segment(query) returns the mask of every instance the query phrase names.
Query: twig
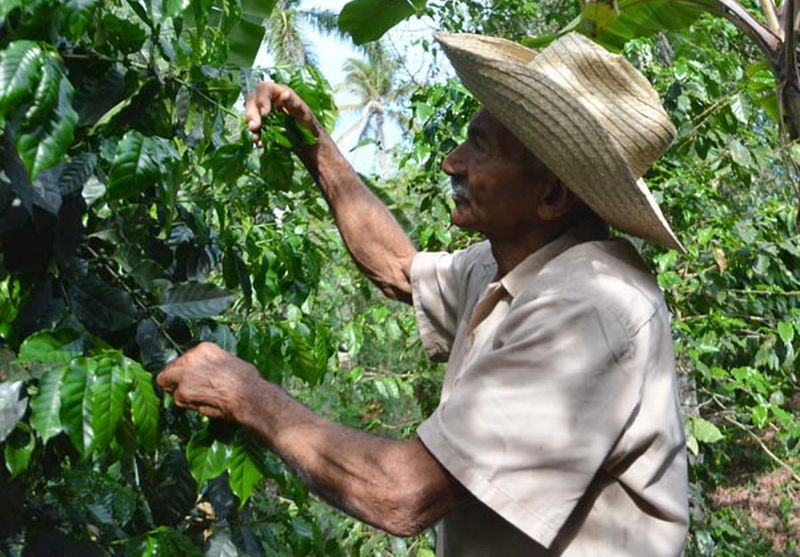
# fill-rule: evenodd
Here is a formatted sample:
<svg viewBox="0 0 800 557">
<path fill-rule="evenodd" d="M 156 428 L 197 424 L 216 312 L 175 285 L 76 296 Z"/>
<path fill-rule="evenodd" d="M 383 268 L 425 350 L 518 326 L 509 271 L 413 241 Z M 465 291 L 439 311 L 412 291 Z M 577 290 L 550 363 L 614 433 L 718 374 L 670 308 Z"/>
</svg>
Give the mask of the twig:
<svg viewBox="0 0 800 557">
<path fill-rule="evenodd" d="M 169 335 L 163 323 L 159 322 L 152 314 L 149 308 L 142 302 L 137 294 L 123 281 L 121 276 L 112 268 L 104 262 L 99 262 L 114 278 L 120 285 L 131 297 L 134 301 L 143 311 L 180 355 L 183 351 L 179 344 Z M 84 246 L 96 260 L 100 261 L 100 255 L 88 245 Z"/>
<path fill-rule="evenodd" d="M 718 394 L 712 392 L 707 389 L 703 389 L 703 392 L 710 396 L 711 398 L 723 412 L 719 414 L 724 420 L 740 429 L 749 435 L 774 462 L 789 472 L 798 484 L 800 484 L 800 475 L 793 467 L 773 453 L 759 437 L 747 426 L 730 417 L 726 412 L 729 412 L 728 408 L 722 403 Z"/>
<path fill-rule="evenodd" d="M 760 438 L 745 425 L 728 416 L 723 413 L 721 415 L 724 420 L 734 425 L 749 435 L 772 460 L 783 468 L 787 470 L 798 484 L 800 484 L 800 475 L 795 471 L 793 467 L 781 459 L 772 452 Z"/>
<path fill-rule="evenodd" d="M 728 292 L 751 295 L 776 296 L 800 296 L 800 290 L 790 291 L 774 291 L 764 290 L 742 289 L 728 289 Z"/>
</svg>

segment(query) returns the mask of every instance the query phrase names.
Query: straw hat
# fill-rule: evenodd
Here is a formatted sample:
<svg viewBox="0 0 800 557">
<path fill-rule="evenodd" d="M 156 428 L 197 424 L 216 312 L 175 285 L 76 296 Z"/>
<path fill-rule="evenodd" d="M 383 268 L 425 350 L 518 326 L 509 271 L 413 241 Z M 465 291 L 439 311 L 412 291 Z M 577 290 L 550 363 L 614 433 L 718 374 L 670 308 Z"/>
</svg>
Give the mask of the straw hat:
<svg viewBox="0 0 800 557">
<path fill-rule="evenodd" d="M 611 53 L 579 34 L 571 33 L 560 38 L 539 53 L 504 39 L 470 34 L 435 33 L 435 38 L 441 44 L 463 83 L 491 113 L 525 145 L 568 187 L 609 224 L 626 233 L 652 241 L 665 247 L 685 251 L 670 227 L 641 176 L 670 144 L 676 132 L 656 93 L 648 81 L 622 57 Z"/>
</svg>

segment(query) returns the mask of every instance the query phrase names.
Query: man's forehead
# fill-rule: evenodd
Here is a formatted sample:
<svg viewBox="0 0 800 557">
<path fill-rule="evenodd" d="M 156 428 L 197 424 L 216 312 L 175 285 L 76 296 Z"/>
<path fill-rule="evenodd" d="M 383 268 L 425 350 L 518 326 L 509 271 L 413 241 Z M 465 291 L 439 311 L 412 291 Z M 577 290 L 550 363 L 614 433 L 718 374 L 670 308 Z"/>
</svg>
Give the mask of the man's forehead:
<svg viewBox="0 0 800 557">
<path fill-rule="evenodd" d="M 488 110 L 484 108 L 480 108 L 473 116 L 469 125 L 468 132 L 491 133 L 510 133 Z"/>
<path fill-rule="evenodd" d="M 506 127 L 485 108 L 480 108 L 473 116 L 468 128 L 468 135 L 477 138 L 483 138 L 497 145 L 498 147 L 503 149 L 511 155 L 519 155 L 525 157 L 532 157 L 538 161 L 528 148 Z"/>
</svg>

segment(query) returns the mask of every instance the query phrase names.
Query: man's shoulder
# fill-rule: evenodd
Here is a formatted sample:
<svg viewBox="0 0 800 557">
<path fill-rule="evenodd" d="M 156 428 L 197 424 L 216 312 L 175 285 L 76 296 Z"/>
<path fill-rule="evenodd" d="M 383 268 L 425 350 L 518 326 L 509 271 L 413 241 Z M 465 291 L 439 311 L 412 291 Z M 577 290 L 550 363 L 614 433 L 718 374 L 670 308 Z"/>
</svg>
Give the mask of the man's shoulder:
<svg viewBox="0 0 800 557">
<path fill-rule="evenodd" d="M 630 327 L 636 327 L 664 306 L 664 297 L 654 275 L 633 246 L 624 238 L 584 242 L 567 250 L 548 262 L 527 290 L 525 295 L 533 298 L 551 295 L 588 300 L 600 310 L 609 310 L 623 317 Z"/>
</svg>

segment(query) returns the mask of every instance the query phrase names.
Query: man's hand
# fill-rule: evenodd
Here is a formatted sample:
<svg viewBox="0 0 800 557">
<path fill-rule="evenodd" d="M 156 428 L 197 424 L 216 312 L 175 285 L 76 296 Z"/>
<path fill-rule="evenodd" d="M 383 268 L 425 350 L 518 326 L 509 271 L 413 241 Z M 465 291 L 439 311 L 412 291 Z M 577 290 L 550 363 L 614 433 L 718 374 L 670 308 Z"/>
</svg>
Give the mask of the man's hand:
<svg viewBox="0 0 800 557">
<path fill-rule="evenodd" d="M 247 96 L 245 103 L 245 115 L 253 140 L 258 147 L 262 147 L 261 136 L 262 118 L 268 115 L 275 107 L 295 120 L 300 125 L 311 131 L 315 136 L 319 135 L 320 125 L 309 106 L 305 103 L 295 91 L 284 85 L 262 81 L 257 86 L 255 92 Z"/>
<path fill-rule="evenodd" d="M 256 368 L 227 352 L 213 343 L 204 342 L 187 352 L 167 366 L 157 377 L 158 384 L 165 391 L 171 394 L 176 405 L 180 407 L 196 410 L 212 418 L 219 418 L 237 421 L 237 410 L 242 410 L 245 405 L 247 395 L 262 378 Z"/>
</svg>

